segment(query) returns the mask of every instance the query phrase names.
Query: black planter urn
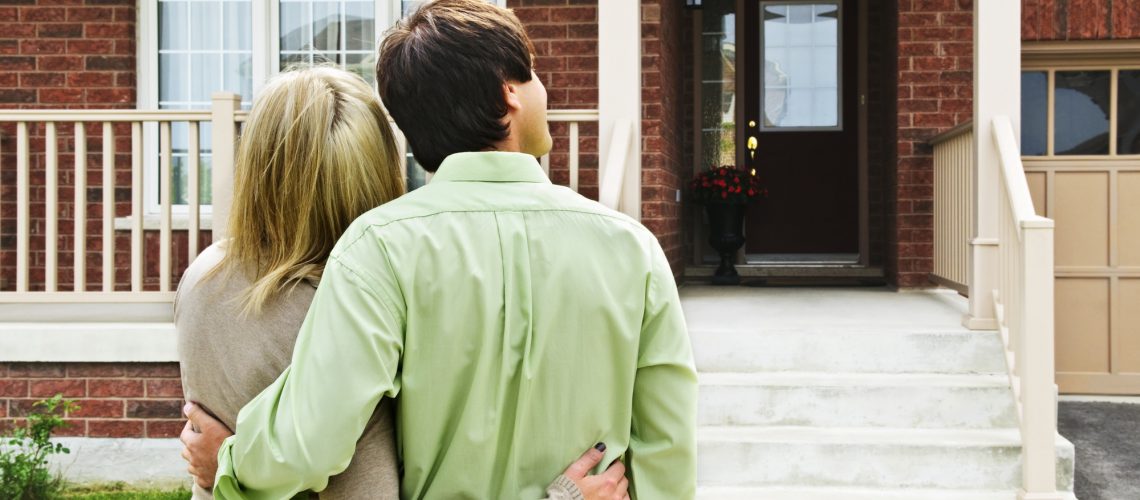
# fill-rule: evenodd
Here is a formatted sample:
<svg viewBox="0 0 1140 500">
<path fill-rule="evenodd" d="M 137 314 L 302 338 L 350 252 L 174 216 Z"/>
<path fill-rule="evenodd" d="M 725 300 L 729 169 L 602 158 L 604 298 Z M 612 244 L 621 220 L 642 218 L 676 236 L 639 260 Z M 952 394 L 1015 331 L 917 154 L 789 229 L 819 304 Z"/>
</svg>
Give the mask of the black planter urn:
<svg viewBox="0 0 1140 500">
<path fill-rule="evenodd" d="M 707 203 L 706 208 L 709 224 L 709 244 L 719 253 L 720 263 L 712 278 L 712 285 L 737 285 L 741 282 L 734 265 L 737 252 L 745 242 L 742 228 L 744 218 L 748 205 L 737 203 Z"/>
</svg>

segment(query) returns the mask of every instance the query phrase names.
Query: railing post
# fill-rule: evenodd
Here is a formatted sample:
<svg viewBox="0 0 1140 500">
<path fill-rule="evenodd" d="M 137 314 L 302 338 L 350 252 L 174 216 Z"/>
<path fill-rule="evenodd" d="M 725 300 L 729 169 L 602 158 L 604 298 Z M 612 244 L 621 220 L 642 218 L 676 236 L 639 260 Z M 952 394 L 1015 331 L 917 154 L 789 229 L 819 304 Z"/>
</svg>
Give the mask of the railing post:
<svg viewBox="0 0 1140 500">
<path fill-rule="evenodd" d="M 1013 120 L 1014 135 L 1019 135 L 1020 99 L 1020 40 L 1021 0 L 987 0 L 974 2 L 974 137 L 973 216 L 969 278 L 969 311 L 963 322 L 968 329 L 996 329 L 993 291 L 997 288 L 998 266 L 998 224 L 999 154 L 992 138 L 992 121 L 995 116 L 1004 115 Z"/>
<path fill-rule="evenodd" d="M 212 201 L 212 241 L 216 243 L 227 237 L 227 227 L 233 196 L 233 179 L 237 133 L 235 118 L 235 111 L 240 109 L 240 98 L 237 94 L 220 92 L 212 94 L 212 115 L 211 119 L 212 131 L 212 159 L 211 163 Z"/>
<path fill-rule="evenodd" d="M 1054 368 L 1054 258 L 1053 253 L 1054 237 L 1053 220 L 1038 218 L 1022 222 L 1020 229 L 1024 237 L 1022 248 L 1022 272 L 1020 286 L 1023 292 L 1021 311 L 1022 352 L 1016 354 L 1023 371 L 1022 384 L 1023 418 L 1022 427 L 1023 453 L 1023 479 L 1019 500 L 1059 500 L 1067 497 L 1056 490 L 1056 457 L 1055 438 L 1057 422 L 1056 411 L 1056 392 Z"/>
<path fill-rule="evenodd" d="M 603 179 L 617 177 L 604 172 L 609 168 L 624 168 L 619 210 L 636 219 L 640 219 L 641 209 L 641 68 L 641 12 L 640 1 L 599 1 L 598 6 L 599 32 L 598 48 L 599 56 L 599 169 L 599 185 Z M 632 135 L 623 165 L 609 165 L 606 160 L 614 146 L 614 128 L 623 121 L 632 124 Z M 600 193 L 606 186 L 599 186 Z"/>
</svg>

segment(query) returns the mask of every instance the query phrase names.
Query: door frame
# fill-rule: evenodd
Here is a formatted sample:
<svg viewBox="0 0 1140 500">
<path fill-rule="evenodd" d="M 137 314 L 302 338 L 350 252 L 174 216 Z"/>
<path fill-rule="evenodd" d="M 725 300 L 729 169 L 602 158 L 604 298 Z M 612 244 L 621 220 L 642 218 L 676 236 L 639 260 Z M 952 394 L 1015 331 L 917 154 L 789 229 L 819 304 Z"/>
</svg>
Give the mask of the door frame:
<svg viewBox="0 0 1140 500">
<path fill-rule="evenodd" d="M 800 267 L 806 265 L 813 267 L 868 267 L 870 257 L 869 160 L 868 111 L 867 106 L 869 41 L 867 32 L 869 7 L 872 0 L 854 0 L 857 7 L 857 69 L 856 80 L 858 101 L 857 132 L 859 252 L 855 263 L 830 264 L 795 262 L 768 263 L 748 262 L 743 248 L 738 252 L 737 264 L 771 267 Z M 747 72 L 741 70 L 749 60 L 750 55 L 741 36 L 760 36 L 746 33 L 746 20 L 743 14 L 745 2 L 758 2 L 762 0 L 736 0 L 736 94 L 741 103 Z M 707 245 L 707 228 L 698 212 L 694 224 L 694 265 L 707 265 L 706 258 L 717 257 Z M 702 9 L 696 9 L 693 18 L 693 73 L 691 77 L 694 83 L 701 81 L 701 59 L 703 54 L 701 45 Z M 736 109 L 736 164 L 743 165 L 745 161 L 745 147 L 748 130 L 744 127 L 746 107 L 740 104 Z M 693 132 L 694 150 L 698 154 L 702 147 L 701 126 L 701 85 L 694 84 L 694 94 Z M 811 0 L 786 0 L 790 3 L 811 3 Z M 703 167 L 694 162 L 693 175 Z"/>
</svg>

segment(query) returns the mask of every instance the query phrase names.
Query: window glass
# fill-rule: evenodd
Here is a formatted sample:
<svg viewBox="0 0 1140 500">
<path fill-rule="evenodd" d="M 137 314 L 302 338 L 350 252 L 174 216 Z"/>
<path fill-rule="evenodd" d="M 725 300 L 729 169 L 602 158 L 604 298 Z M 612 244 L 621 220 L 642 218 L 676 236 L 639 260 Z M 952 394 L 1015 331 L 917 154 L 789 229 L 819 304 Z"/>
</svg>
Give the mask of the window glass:
<svg viewBox="0 0 1140 500">
<path fill-rule="evenodd" d="M 278 59 L 282 71 L 296 64 L 334 64 L 357 74 L 370 83 L 374 81 L 375 27 L 375 4 L 373 0 L 356 1 L 340 0 L 280 0 L 280 51 Z"/>
<path fill-rule="evenodd" d="M 1140 70 L 1120 70 L 1118 79 L 1117 154 L 1126 154 L 1131 155 L 1140 154 Z"/>
<path fill-rule="evenodd" d="M 1029 156 L 1047 155 L 1048 81 L 1047 73 L 1042 71 L 1029 71 L 1021 74 L 1022 101 L 1021 112 L 1021 142 L 1022 155 Z"/>
<path fill-rule="evenodd" d="M 705 0 L 702 6 L 701 44 L 702 48 L 701 66 L 701 123 L 702 133 L 700 167 L 705 168 L 718 165 L 731 165 L 736 163 L 736 96 L 735 73 L 736 51 L 736 0 Z"/>
<path fill-rule="evenodd" d="M 1058 71 L 1055 75 L 1055 100 L 1054 121 L 1055 135 L 1054 142 L 1056 155 L 1103 155 L 1109 153 L 1109 109 L 1111 74 L 1107 71 Z"/>
<path fill-rule="evenodd" d="M 762 9 L 763 23 L 763 51 L 762 82 L 764 129 L 803 127 L 824 128 L 839 128 L 839 7 L 836 3 L 794 4 L 766 3 Z"/>
<path fill-rule="evenodd" d="M 211 104 L 211 94 L 218 91 L 234 92 L 241 96 L 243 106 L 248 108 L 252 100 L 252 12 L 250 0 L 158 0 L 158 105 L 160 109 L 208 109 Z M 188 124 L 172 123 L 172 195 L 174 204 L 187 204 L 189 153 Z M 204 123 L 200 128 L 201 204 L 211 204 L 210 175 L 210 126 Z"/>
</svg>

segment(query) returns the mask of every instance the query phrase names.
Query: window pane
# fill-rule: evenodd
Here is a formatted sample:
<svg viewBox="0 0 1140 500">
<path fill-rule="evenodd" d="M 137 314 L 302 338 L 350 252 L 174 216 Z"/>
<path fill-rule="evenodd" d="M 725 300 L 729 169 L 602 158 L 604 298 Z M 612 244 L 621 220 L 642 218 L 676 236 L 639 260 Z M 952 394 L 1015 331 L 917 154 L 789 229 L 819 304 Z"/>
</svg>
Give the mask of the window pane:
<svg viewBox="0 0 1140 500">
<path fill-rule="evenodd" d="M 285 51 L 306 50 L 310 48 L 308 42 L 311 38 L 310 32 L 311 25 L 307 18 L 308 5 L 297 2 L 281 2 L 280 7 L 280 31 L 281 35 L 280 50 Z"/>
<path fill-rule="evenodd" d="M 341 30 L 342 26 L 340 12 L 340 2 L 314 2 L 312 6 L 313 12 L 313 47 L 317 50 L 325 51 L 343 49 L 344 47 L 341 42 Z"/>
<path fill-rule="evenodd" d="M 226 49 L 233 50 L 252 51 L 252 37 L 250 21 L 252 17 L 250 1 L 226 1 L 223 6 L 223 44 Z"/>
<path fill-rule="evenodd" d="M 1055 155 L 1099 155 L 1108 153 L 1109 105 L 1110 72 L 1106 71 L 1073 71 L 1069 72 L 1056 72 L 1055 80 Z"/>
<path fill-rule="evenodd" d="M 369 1 L 360 1 L 358 2 L 346 2 L 347 46 L 348 50 L 374 51 L 376 44 L 374 13 L 374 4 Z"/>
<path fill-rule="evenodd" d="M 221 54 L 192 54 L 190 68 L 190 101 L 205 103 L 210 102 L 212 93 L 222 90 L 222 73 L 223 69 Z"/>
<path fill-rule="evenodd" d="M 188 23 L 188 5 L 184 2 L 167 1 L 159 5 L 159 12 L 160 26 L 159 30 L 160 46 L 167 49 L 176 50 L 184 50 L 189 48 Z"/>
<path fill-rule="evenodd" d="M 1021 126 L 1022 156 L 1039 156 L 1047 154 L 1047 119 L 1048 103 L 1047 99 L 1048 85 L 1047 72 L 1022 72 L 1021 79 L 1022 105 L 1021 110 Z"/>
<path fill-rule="evenodd" d="M 189 100 L 189 56 L 185 54 L 159 54 L 159 108 L 165 108 L 164 102 L 184 102 Z"/>
<path fill-rule="evenodd" d="M 796 3 L 792 4 L 766 4 L 763 9 L 763 113 L 765 129 L 792 127 L 839 127 L 839 43 L 838 6 L 833 3 L 812 4 Z"/>
<path fill-rule="evenodd" d="M 1121 70 L 1118 76 L 1118 128 L 1117 132 L 1118 138 L 1117 154 L 1140 154 L 1140 70 Z"/>
<path fill-rule="evenodd" d="M 190 2 L 190 23 L 191 27 L 190 46 L 195 50 L 220 50 L 223 44 L 218 32 L 218 21 L 222 18 L 220 4 L 215 2 Z"/>
</svg>

